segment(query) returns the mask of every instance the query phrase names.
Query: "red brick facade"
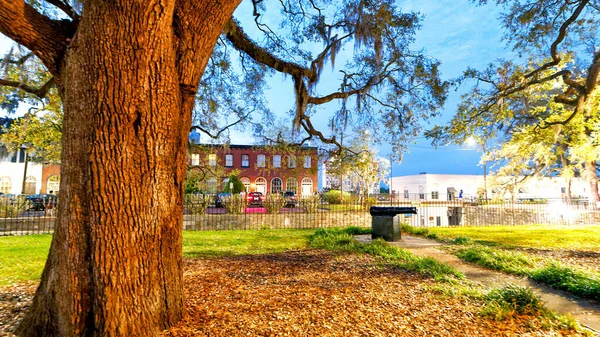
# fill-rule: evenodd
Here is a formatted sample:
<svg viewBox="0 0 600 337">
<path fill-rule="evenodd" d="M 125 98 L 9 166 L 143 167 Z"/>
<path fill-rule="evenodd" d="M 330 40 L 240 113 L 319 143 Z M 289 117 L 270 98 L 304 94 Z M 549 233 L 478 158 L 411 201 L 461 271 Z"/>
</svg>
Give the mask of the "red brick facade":
<svg viewBox="0 0 600 337">
<path fill-rule="evenodd" d="M 291 190 L 302 196 L 310 195 L 318 190 L 318 152 L 316 147 L 299 147 L 288 149 L 273 146 L 227 145 L 229 146 L 199 145 L 192 153 L 190 160 L 191 168 L 203 166 L 212 167 L 219 167 L 220 177 L 212 178 L 212 184 L 217 183 L 216 190 L 221 191 L 223 187 L 221 182 L 234 171 L 247 188 L 248 192 L 258 191 L 266 194 Z M 264 156 L 264 165 L 262 165 L 261 156 Z M 212 161 L 210 155 L 214 156 Z"/>
<path fill-rule="evenodd" d="M 57 186 L 55 182 L 60 182 L 60 165 L 56 164 L 54 165 L 44 165 L 42 169 L 42 182 L 41 193 L 49 193 L 51 189 L 55 194 L 59 188 L 54 187 Z M 55 186 L 48 187 L 48 181 L 51 176 L 54 182 L 52 182 Z"/>
</svg>

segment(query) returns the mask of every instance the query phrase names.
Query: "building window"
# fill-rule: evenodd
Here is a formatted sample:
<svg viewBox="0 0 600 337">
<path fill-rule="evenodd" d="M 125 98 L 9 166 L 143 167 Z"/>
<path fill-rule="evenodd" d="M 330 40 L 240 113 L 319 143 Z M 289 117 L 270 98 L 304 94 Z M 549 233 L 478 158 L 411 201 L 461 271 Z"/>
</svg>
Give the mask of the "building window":
<svg viewBox="0 0 600 337">
<path fill-rule="evenodd" d="M 307 177 L 302 179 L 302 196 L 308 196 L 312 195 L 312 191 L 313 185 L 312 179 L 311 179 Z"/>
<path fill-rule="evenodd" d="M 409 193 L 408 186 L 405 186 L 404 189 L 404 199 L 409 199 Z"/>
<path fill-rule="evenodd" d="M 251 184 L 250 179 L 246 177 L 242 177 L 240 180 L 244 186 L 247 193 L 250 192 L 250 188 Z"/>
<path fill-rule="evenodd" d="M 4 177 L 0 177 L 0 192 L 7 194 L 9 194 L 11 190 L 12 186 L 12 181 L 10 177 L 8 176 L 2 176 Z"/>
<path fill-rule="evenodd" d="M 561 187 L 561 192 L 562 194 L 566 194 L 566 187 Z"/>
<path fill-rule="evenodd" d="M 271 182 L 271 194 L 278 194 L 282 192 L 282 180 L 279 178 L 273 178 Z"/>
<path fill-rule="evenodd" d="M 200 165 L 200 155 L 198 154 L 192 154 L 191 157 L 191 164 L 192 166 L 196 166 Z"/>
<path fill-rule="evenodd" d="M 304 159 L 304 168 L 311 168 L 311 159 L 313 159 L 309 156 L 305 156 Z"/>
<path fill-rule="evenodd" d="M 424 199 L 425 199 L 424 189 L 423 186 L 419 186 L 419 198 L 423 200 Z"/>
<path fill-rule="evenodd" d="M 52 175 L 54 176 L 50 176 L 47 181 L 46 189 L 49 193 L 49 191 L 57 192 L 60 188 L 60 177 L 57 175 Z"/>
<path fill-rule="evenodd" d="M 256 179 L 255 184 L 256 188 L 256 192 L 261 192 L 263 195 L 266 194 L 267 190 L 267 182 L 265 178 L 260 177 Z"/>
<path fill-rule="evenodd" d="M 296 166 L 296 157 L 295 155 L 292 155 L 288 156 L 288 167 L 291 168 L 295 168 Z"/>
<path fill-rule="evenodd" d="M 257 167 L 265 167 L 265 161 L 266 163 L 265 156 L 266 155 L 261 154 L 260 153 L 257 157 Z"/>
<path fill-rule="evenodd" d="M 249 155 L 247 154 L 243 154 L 241 157 L 241 167 L 246 168 L 248 168 L 250 166 L 249 163 Z"/>
<path fill-rule="evenodd" d="M 206 180 L 207 189 L 208 193 L 216 194 L 218 189 L 218 183 L 216 179 L 214 178 L 210 178 Z"/>
<path fill-rule="evenodd" d="M 209 154 L 208 157 L 208 162 L 209 166 L 214 166 L 212 167 L 216 166 L 216 154 Z"/>
<path fill-rule="evenodd" d="M 293 178 L 288 178 L 286 182 L 286 191 L 290 191 L 295 193 L 296 195 L 298 191 L 298 183 L 297 179 L 292 177 Z"/>
<path fill-rule="evenodd" d="M 36 183 L 37 181 L 35 177 L 33 176 L 27 176 L 26 178 L 25 185 L 24 194 L 35 194 L 36 192 Z"/>
<path fill-rule="evenodd" d="M 233 167 L 233 154 L 226 154 L 225 157 L 225 166 L 228 167 Z"/>
<path fill-rule="evenodd" d="M 276 168 L 280 168 L 281 166 L 281 155 L 274 155 L 273 158 L 273 167 Z"/>
<path fill-rule="evenodd" d="M 437 191 L 433 191 L 432 190 L 431 195 L 432 200 L 436 200 L 439 199 L 439 192 Z"/>
</svg>

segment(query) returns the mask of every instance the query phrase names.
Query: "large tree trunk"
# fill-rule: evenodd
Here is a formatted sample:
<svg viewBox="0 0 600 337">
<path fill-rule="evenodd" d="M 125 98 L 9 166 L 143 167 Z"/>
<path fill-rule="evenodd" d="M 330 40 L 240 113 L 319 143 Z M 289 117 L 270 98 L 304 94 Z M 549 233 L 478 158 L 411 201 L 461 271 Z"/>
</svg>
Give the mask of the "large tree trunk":
<svg viewBox="0 0 600 337">
<path fill-rule="evenodd" d="M 185 147 L 190 126 L 194 92 L 220 31 L 239 1 L 223 6 L 224 1 L 197 1 L 177 4 L 178 10 L 185 11 L 186 5 L 204 8 L 193 19 L 203 21 L 193 33 L 204 36 L 182 51 L 186 35 L 176 29 L 192 21 L 174 23 L 177 17 L 175 0 L 156 0 L 145 3 L 86 1 L 81 22 L 65 56 L 59 83 L 64 105 L 63 147 L 58 217 L 49 257 L 31 308 L 16 332 L 23 336 L 151 336 L 181 319 L 183 314 L 181 237 L 183 206 L 183 185 L 186 163 Z"/>
<path fill-rule="evenodd" d="M 599 202 L 600 200 L 599 192 L 598 187 L 598 179 L 596 171 L 596 163 L 593 161 L 586 163 L 585 169 L 586 173 L 586 177 L 590 185 L 590 202 Z"/>
</svg>

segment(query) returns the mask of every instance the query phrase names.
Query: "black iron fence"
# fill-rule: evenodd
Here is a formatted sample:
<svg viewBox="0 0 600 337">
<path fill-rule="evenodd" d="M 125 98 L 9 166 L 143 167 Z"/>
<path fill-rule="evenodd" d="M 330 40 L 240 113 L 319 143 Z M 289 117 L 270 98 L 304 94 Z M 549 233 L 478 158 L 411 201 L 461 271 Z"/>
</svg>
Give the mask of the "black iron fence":
<svg viewBox="0 0 600 337">
<path fill-rule="evenodd" d="M 311 228 L 356 226 L 368 228 L 371 224 L 371 217 L 368 211 L 370 206 L 408 206 L 417 208 L 417 214 L 400 215 L 402 221 L 416 227 L 479 226 L 509 226 L 538 224 L 559 225 L 583 225 L 600 223 L 600 210 L 596 204 L 583 199 L 572 200 L 539 198 L 521 198 L 498 200 L 483 200 L 467 197 L 448 200 L 428 199 L 418 194 L 405 199 L 403 194 L 392 199 L 389 195 L 366 198 L 359 198 L 354 196 L 332 200 L 321 195 L 316 195 L 297 199 L 287 199 L 282 196 L 267 196 L 259 201 L 254 201 L 250 204 L 245 196 L 227 196 L 217 201 L 214 196 L 192 195 L 186 197 L 183 219 L 183 230 L 209 230 Z M 22 197 L 0 197 L 0 235 L 13 235 L 47 233 L 53 232 L 55 218 L 55 209 L 40 206 Z"/>
</svg>

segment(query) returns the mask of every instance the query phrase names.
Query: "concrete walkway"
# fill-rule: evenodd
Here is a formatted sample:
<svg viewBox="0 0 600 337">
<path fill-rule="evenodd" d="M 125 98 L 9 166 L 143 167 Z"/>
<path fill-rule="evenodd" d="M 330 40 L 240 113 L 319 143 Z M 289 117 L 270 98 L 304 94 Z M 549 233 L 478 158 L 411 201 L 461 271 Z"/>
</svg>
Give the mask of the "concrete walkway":
<svg viewBox="0 0 600 337">
<path fill-rule="evenodd" d="M 466 278 L 480 285 L 485 289 L 504 286 L 502 285 L 513 284 L 530 287 L 545 303 L 547 307 L 556 312 L 564 314 L 568 313 L 582 325 L 592 330 L 600 337 L 600 304 L 585 300 L 577 299 L 565 292 L 552 289 L 528 279 L 507 274 L 495 271 L 462 261 L 457 257 L 438 248 L 443 245 L 435 241 L 413 236 L 403 235 L 399 242 L 388 242 L 389 244 L 406 249 L 418 256 L 435 258 L 436 260 L 450 264 L 458 270 L 465 274 Z M 357 241 L 367 243 L 371 241 L 371 234 L 354 236 Z"/>
</svg>

